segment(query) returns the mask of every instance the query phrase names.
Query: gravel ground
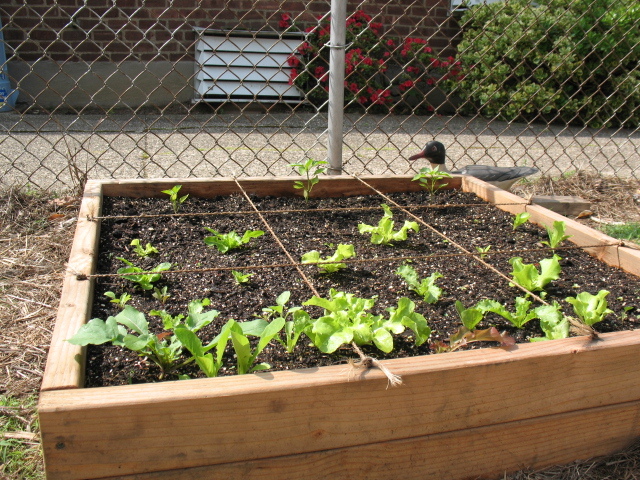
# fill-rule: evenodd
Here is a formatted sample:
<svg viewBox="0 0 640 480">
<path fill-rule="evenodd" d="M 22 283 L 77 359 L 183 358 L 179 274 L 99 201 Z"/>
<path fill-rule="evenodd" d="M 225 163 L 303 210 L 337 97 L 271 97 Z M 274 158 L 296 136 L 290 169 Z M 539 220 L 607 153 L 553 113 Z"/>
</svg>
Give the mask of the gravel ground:
<svg viewBox="0 0 640 480">
<path fill-rule="evenodd" d="M 85 175 L 91 178 L 251 176 L 292 174 L 289 165 L 307 158 L 325 159 L 327 149 L 327 114 L 286 110 L 276 106 L 269 112 L 254 109 L 234 110 L 224 107 L 214 111 L 201 105 L 183 113 L 123 113 L 63 115 L 5 113 L 0 116 L 0 186 L 27 185 L 58 191 L 77 185 Z M 501 165 L 536 165 L 543 174 L 555 176 L 570 170 L 592 171 L 607 175 L 640 178 L 640 132 L 636 130 L 599 130 L 558 126 L 529 125 L 455 116 L 390 116 L 350 113 L 345 115 L 343 165 L 348 173 L 405 174 L 426 165 L 424 160 L 412 164 L 405 159 L 421 150 L 428 140 L 436 138 L 447 146 L 449 158 L 455 168 L 474 163 Z"/>
</svg>

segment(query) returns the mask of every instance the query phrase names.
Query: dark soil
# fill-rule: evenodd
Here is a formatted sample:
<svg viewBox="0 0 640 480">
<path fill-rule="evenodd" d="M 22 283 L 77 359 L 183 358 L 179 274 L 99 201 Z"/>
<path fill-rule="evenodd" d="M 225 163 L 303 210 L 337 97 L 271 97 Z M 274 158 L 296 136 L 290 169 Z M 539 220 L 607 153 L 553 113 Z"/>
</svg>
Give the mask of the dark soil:
<svg viewBox="0 0 640 480">
<path fill-rule="evenodd" d="M 474 259 L 460 254 L 453 241 L 475 254 L 476 248 L 491 245 L 490 252 L 507 252 L 487 256 L 486 261 L 509 277 L 512 269 L 508 259 L 519 255 L 529 264 L 551 256 L 551 251 L 521 251 L 542 248 L 539 242 L 548 238 L 545 231 L 529 223 L 512 231 L 513 216 L 479 200 L 475 195 L 445 190 L 432 197 L 427 192 L 388 195 L 398 204 L 420 206 L 410 210 L 451 240 L 447 240 L 422 225 L 419 234 L 411 232 L 408 240 L 389 247 L 371 244 L 368 235 L 358 234 L 357 223 L 377 225 L 382 213 L 380 196 L 302 200 L 298 198 L 251 198 L 295 262 L 307 251 L 320 250 L 324 257 L 332 254 L 339 243 L 354 244 L 357 261 L 338 273 L 323 276 L 314 265 L 300 267 L 315 288 L 324 297 L 332 287 L 365 298 L 378 297 L 373 313 L 382 313 L 404 295 L 416 302 L 416 310 L 426 317 L 433 331 L 430 341 L 416 348 L 409 331 L 396 337 L 394 351 L 388 355 L 370 346 L 362 349 L 377 359 L 432 354 L 432 342 L 446 339 L 461 326 L 454 304 L 457 299 L 468 307 L 487 297 L 513 308 L 515 297 L 523 295 L 507 281 Z M 97 277 L 92 316 L 104 319 L 120 310 L 103 295 L 107 291 L 133 293 L 129 304 L 144 312 L 164 309 L 173 315 L 186 312 L 189 300 L 211 298 L 211 307 L 221 312 L 218 319 L 198 333 L 206 345 L 230 317 L 238 321 L 252 320 L 284 290 L 292 291 L 289 306 L 300 305 L 314 294 L 293 266 L 286 255 L 256 213 L 239 213 L 253 210 L 243 196 L 206 199 L 189 198 L 179 213 L 194 213 L 187 216 L 142 217 L 138 215 L 173 213 L 166 199 L 139 199 L 105 198 L 103 216 L 133 216 L 102 220 L 98 274 L 114 273 L 124 264 L 115 257 L 124 257 L 138 266 L 149 269 L 161 262 L 172 262 L 172 269 L 196 269 L 254 267 L 249 285 L 239 286 L 228 269 L 165 274 L 157 286 L 167 286 L 171 296 L 164 306 L 147 291 L 134 290 L 134 283 L 116 276 Z M 637 278 L 600 262 L 579 249 L 557 251 L 563 257 L 561 278 L 548 286 L 546 301 L 559 300 L 567 316 L 574 313 L 565 298 L 584 291 L 594 294 L 603 288 L 611 292 L 607 299 L 614 313 L 595 326 L 599 332 L 633 329 L 639 321 L 637 312 L 640 284 Z M 87 387 L 158 381 L 159 369 L 146 359 L 114 346 L 93 346 L 88 349 Z M 258 360 L 267 362 L 276 370 L 335 364 L 357 356 L 349 346 L 331 355 L 322 354 L 303 336 L 291 356 L 276 342 L 265 349 Z M 405 257 L 415 257 L 411 263 L 422 278 L 438 271 L 444 277 L 437 282 L 445 293 L 436 304 L 427 304 L 394 273 Z M 265 230 L 265 235 L 241 249 L 222 254 L 202 241 L 209 234 L 203 227 L 224 231 Z M 488 314 L 478 328 L 494 326 L 523 342 L 543 334 L 536 319 L 519 330 L 495 314 Z M 135 238 L 151 243 L 161 253 L 141 260 L 129 244 Z M 228 346 L 222 375 L 235 373 L 232 349 Z M 160 318 L 146 315 L 156 333 L 162 332 Z M 195 377 L 203 375 L 192 364 L 179 373 Z M 396 229 L 409 217 L 394 209 Z M 321 312 L 315 307 L 305 307 L 316 318 Z M 456 204 L 465 206 L 422 207 L 431 204 Z M 233 212 L 225 215 L 201 215 L 213 212 Z"/>
</svg>

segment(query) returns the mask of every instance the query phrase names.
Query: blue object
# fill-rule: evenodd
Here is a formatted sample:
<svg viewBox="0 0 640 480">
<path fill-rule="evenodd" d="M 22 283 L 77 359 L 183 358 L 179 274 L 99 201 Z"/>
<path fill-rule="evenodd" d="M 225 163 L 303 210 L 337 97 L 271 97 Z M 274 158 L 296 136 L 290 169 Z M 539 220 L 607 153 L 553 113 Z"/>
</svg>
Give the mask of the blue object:
<svg viewBox="0 0 640 480">
<path fill-rule="evenodd" d="M 8 68 L 5 51 L 5 44 L 2 29 L 2 24 L 0 19 L 0 112 L 13 111 L 18 97 L 18 90 L 12 88 L 7 74 Z"/>
</svg>

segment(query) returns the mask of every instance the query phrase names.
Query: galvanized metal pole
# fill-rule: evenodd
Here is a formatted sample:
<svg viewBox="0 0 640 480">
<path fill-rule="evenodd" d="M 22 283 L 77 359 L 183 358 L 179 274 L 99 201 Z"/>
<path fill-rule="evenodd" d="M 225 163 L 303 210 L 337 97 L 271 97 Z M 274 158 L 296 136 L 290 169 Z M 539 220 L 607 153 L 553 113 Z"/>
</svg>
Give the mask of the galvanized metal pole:
<svg viewBox="0 0 640 480">
<path fill-rule="evenodd" d="M 346 18 L 347 0 L 331 0 L 330 45 L 329 97 L 328 114 L 328 148 L 329 174 L 336 175 L 341 174 L 342 168 L 343 124 L 344 100 L 345 56 L 346 28 Z"/>
</svg>

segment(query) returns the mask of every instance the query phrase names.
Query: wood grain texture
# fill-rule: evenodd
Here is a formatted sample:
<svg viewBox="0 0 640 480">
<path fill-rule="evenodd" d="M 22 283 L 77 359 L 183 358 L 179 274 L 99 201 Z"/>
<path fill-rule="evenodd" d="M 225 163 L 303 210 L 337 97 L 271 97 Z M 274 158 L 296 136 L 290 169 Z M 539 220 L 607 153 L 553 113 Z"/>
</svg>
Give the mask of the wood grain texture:
<svg viewBox="0 0 640 480">
<path fill-rule="evenodd" d="M 91 275 L 95 270 L 95 258 L 98 248 L 100 223 L 89 218 L 100 215 L 101 207 L 100 182 L 88 181 L 80 207 L 78 220 L 69 260 L 65 274 L 56 321 L 41 387 L 42 391 L 57 389 L 78 388 L 84 384 L 84 348 L 66 342 L 89 318 L 93 294 L 93 280 L 78 280 L 78 274 Z"/>
<path fill-rule="evenodd" d="M 640 373 L 629 369 L 640 355 L 640 331 L 603 334 L 596 343 L 585 337 L 522 345 L 510 352 L 497 348 L 385 361 L 386 366 L 405 380 L 401 387 L 387 389 L 386 379 L 378 370 L 368 372 L 363 380 L 350 379 L 345 366 L 324 367 L 316 369 L 142 385 L 42 392 L 39 407 L 40 422 L 49 479 L 77 479 L 160 471 L 291 455 L 405 439 L 517 421 L 534 416 L 552 415 L 640 399 Z"/>
<path fill-rule="evenodd" d="M 180 195 L 188 194 L 204 198 L 239 193 L 238 186 L 233 178 L 217 178 L 210 178 L 141 179 L 135 180 L 102 180 L 103 194 L 107 196 L 120 196 L 137 198 L 146 197 L 153 197 L 160 198 L 167 196 L 160 191 L 171 188 L 175 185 L 182 185 Z M 302 196 L 302 190 L 293 189 L 294 181 L 305 180 L 299 176 L 289 177 L 243 177 L 236 179 L 248 193 L 264 196 L 268 195 L 281 196 Z M 321 181 L 312 188 L 311 197 L 332 197 L 373 194 L 372 190 L 362 182 L 352 177 L 351 176 L 320 176 Z M 386 193 L 416 191 L 422 188 L 418 183 L 411 180 L 412 176 L 390 176 L 361 176 L 360 178 L 373 187 Z M 462 177 L 458 176 L 447 180 L 448 184 L 445 189 L 460 188 Z"/>
<path fill-rule="evenodd" d="M 626 448 L 640 435 L 640 402 L 631 402 L 623 404 L 589 409 L 561 414 L 413 438 L 333 449 L 303 454 L 170 471 L 113 477 L 122 480 L 191 480 L 210 479 L 243 480 L 249 478 L 255 480 L 349 480 L 356 479 L 379 480 L 425 480 L 502 479 L 505 473 L 523 469 L 537 469 L 610 454 Z"/>
</svg>

